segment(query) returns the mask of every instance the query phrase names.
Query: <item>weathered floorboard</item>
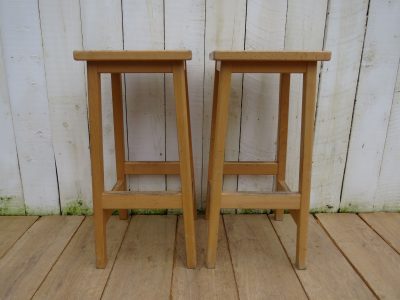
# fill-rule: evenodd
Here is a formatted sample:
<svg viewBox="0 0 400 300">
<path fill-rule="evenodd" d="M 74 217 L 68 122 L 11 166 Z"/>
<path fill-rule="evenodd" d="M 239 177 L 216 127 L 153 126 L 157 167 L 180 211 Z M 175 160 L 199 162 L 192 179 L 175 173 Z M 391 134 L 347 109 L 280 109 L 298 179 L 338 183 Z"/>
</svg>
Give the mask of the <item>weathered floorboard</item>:
<svg viewBox="0 0 400 300">
<path fill-rule="evenodd" d="M 376 298 L 359 276 L 332 242 L 324 231 L 314 218 L 310 215 L 309 222 L 309 234 L 308 249 L 307 270 L 295 270 L 307 294 L 310 299 L 374 299 Z M 283 221 L 274 221 L 272 217 L 270 219 L 293 265 L 295 261 L 296 233 L 296 225 L 291 216 L 285 213 Z"/>
<path fill-rule="evenodd" d="M 172 286 L 172 299 L 238 299 L 237 291 L 229 252 L 226 237 L 221 218 L 220 225 L 218 247 L 218 255 L 215 269 L 207 269 L 205 265 L 205 255 L 207 236 L 207 221 L 201 218 L 197 219 L 196 226 L 196 232 L 198 239 L 197 251 L 198 255 L 198 266 L 196 270 L 187 269 L 185 264 L 186 260 L 184 242 L 183 219 L 179 216 L 176 248 L 176 252 L 174 266 Z"/>
<path fill-rule="evenodd" d="M 25 232 L 37 219 L 37 216 L 2 216 L 0 219 L 0 259 L 6 253 L 8 249 L 14 245 L 14 244 Z"/>
<path fill-rule="evenodd" d="M 109 221 L 107 227 L 107 243 L 108 263 L 106 269 L 96 269 L 95 261 L 93 217 L 86 218 L 60 257 L 35 295 L 34 299 L 100 299 L 122 241 L 123 237 L 128 225 L 128 221 L 124 220 L 119 220 L 117 216 L 113 216 Z"/>
<path fill-rule="evenodd" d="M 104 299 L 116 299 L 123 298 L 128 296 L 132 299 L 168 299 L 170 295 L 170 291 L 173 263 L 173 255 L 175 243 L 175 237 L 177 217 L 172 215 L 165 216 L 149 216 L 137 215 L 132 218 L 106 287 L 103 296 Z"/>
<path fill-rule="evenodd" d="M 400 213 L 391 213 L 380 212 L 376 213 L 363 213 L 359 216 L 367 223 L 393 248 L 400 254 Z"/>
<path fill-rule="evenodd" d="M 400 299 L 400 256 L 375 232 L 355 214 L 318 214 L 317 216 L 323 226 L 339 248 L 379 298 L 390 299 Z"/>
<path fill-rule="evenodd" d="M 0 261 L 0 299 L 27 299 L 31 298 L 40 285 L 43 280 L 81 223 L 84 217 L 76 216 L 48 216 L 40 219 L 30 228 L 25 233 Z"/>
<path fill-rule="evenodd" d="M 224 220 L 227 232 L 227 236 L 239 293 L 240 299 L 273 299 L 278 298 L 303 299 L 307 298 L 303 289 L 273 229 L 271 224 L 265 215 L 225 215 Z"/>
</svg>

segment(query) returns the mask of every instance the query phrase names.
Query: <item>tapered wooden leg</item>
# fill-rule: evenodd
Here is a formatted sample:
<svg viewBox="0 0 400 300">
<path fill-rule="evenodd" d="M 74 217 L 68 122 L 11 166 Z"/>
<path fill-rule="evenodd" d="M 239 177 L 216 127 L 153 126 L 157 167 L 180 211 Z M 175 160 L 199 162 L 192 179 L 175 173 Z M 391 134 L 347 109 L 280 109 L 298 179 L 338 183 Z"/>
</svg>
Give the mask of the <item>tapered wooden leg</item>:
<svg viewBox="0 0 400 300">
<path fill-rule="evenodd" d="M 91 159 L 92 181 L 93 204 L 94 216 L 95 238 L 96 264 L 96 268 L 105 268 L 107 263 L 106 242 L 106 217 L 103 210 L 101 198 L 104 190 L 104 175 L 103 152 L 102 129 L 101 87 L 100 75 L 97 71 L 97 65 L 93 63 L 88 63 L 87 73 L 88 81 L 89 122 L 90 132 L 90 151 Z"/>
<path fill-rule="evenodd" d="M 208 237 L 207 256 L 206 263 L 208 268 L 215 268 L 217 250 L 219 218 L 221 205 L 221 197 L 223 182 L 223 172 L 225 143 L 228 121 L 228 113 L 231 77 L 231 70 L 221 65 L 219 77 L 216 111 L 215 114 L 215 127 L 213 130 L 214 136 L 212 156 L 210 156 L 211 166 L 211 181 L 209 213 L 208 230 Z"/>
<path fill-rule="evenodd" d="M 190 268 L 195 268 L 197 263 L 196 252 L 195 230 L 194 217 L 194 197 L 193 180 L 194 182 L 191 159 L 190 134 L 190 128 L 188 110 L 188 103 L 186 99 L 185 74 L 183 61 L 174 65 L 173 70 L 173 78 L 176 103 L 177 128 L 178 130 L 178 140 L 180 164 L 180 173 L 182 192 L 182 200 L 186 249 L 187 267 Z"/>
<path fill-rule="evenodd" d="M 121 186 L 121 190 L 126 190 L 126 182 L 124 170 L 125 151 L 124 146 L 124 133 L 123 114 L 122 91 L 121 78 L 121 74 L 117 73 L 111 74 L 112 92 L 113 113 L 114 123 L 114 131 L 115 149 L 116 169 L 117 181 L 124 182 Z M 119 216 L 122 221 L 128 218 L 128 210 L 124 209 L 119 209 Z"/>
<path fill-rule="evenodd" d="M 210 218 L 209 217 L 210 199 L 210 183 L 212 179 L 211 176 L 212 176 L 211 172 L 212 168 L 213 152 L 214 144 L 215 128 L 215 124 L 216 116 L 215 118 L 217 107 L 218 86 L 219 80 L 219 72 L 216 67 L 215 70 L 214 87 L 213 94 L 212 113 L 211 128 L 211 132 L 209 152 L 208 169 L 207 188 L 206 209 L 206 219 Z"/>
<path fill-rule="evenodd" d="M 187 68 L 186 62 L 184 62 L 185 70 L 185 81 L 186 101 L 186 106 L 188 118 L 189 130 L 189 135 L 190 155 L 190 159 L 192 174 L 192 179 L 196 178 L 194 176 L 193 150 L 192 147 L 192 141 L 191 126 L 190 115 L 189 94 L 188 89 Z M 196 220 L 197 216 L 197 213 L 196 198 L 194 194 L 193 199 L 193 207 L 194 217 Z M 192 188 L 194 192 L 195 190 L 195 182 L 196 181 L 192 180 L 192 183 L 193 187 Z"/>
<path fill-rule="evenodd" d="M 298 217 L 297 235 L 296 256 L 296 267 L 299 269 L 306 269 L 307 242 L 309 207 L 311 183 L 312 151 L 313 145 L 314 123 L 314 114 L 316 90 L 316 62 L 308 62 L 306 72 L 303 76 L 303 89 L 302 112 L 301 140 L 300 153 L 299 191 L 301 195 L 300 211 Z"/>
<path fill-rule="evenodd" d="M 276 181 L 285 181 L 286 168 L 287 148 L 288 126 L 289 103 L 290 89 L 290 73 L 282 73 L 280 76 L 280 83 L 279 106 L 278 129 L 278 147 L 277 151 L 278 169 L 278 173 L 276 177 Z M 284 209 L 275 209 L 275 220 L 283 220 Z M 281 190 L 281 186 L 277 183 L 277 190 L 280 191 Z"/>
</svg>

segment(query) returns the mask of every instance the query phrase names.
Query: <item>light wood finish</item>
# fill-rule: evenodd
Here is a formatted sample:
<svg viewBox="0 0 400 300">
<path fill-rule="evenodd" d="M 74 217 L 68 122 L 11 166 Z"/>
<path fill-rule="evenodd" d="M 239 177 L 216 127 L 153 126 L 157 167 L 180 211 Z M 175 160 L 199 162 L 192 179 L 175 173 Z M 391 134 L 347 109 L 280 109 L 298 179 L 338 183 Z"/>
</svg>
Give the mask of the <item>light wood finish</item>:
<svg viewBox="0 0 400 300">
<path fill-rule="evenodd" d="M 103 61 L 105 62 L 98 63 L 98 71 L 101 73 L 172 73 L 172 69 L 171 62 L 158 61 L 147 62 L 143 61 L 143 62 L 107 61 Z"/>
<path fill-rule="evenodd" d="M 358 215 L 374 230 L 395 250 L 400 254 L 400 213 L 394 213 L 379 212 L 375 213 L 362 213 Z"/>
<path fill-rule="evenodd" d="M 293 73 L 305 73 L 307 66 L 307 62 L 292 61 L 286 62 L 272 61 L 268 62 L 264 61 L 227 61 L 222 64 L 230 67 L 232 73 Z"/>
<path fill-rule="evenodd" d="M 132 174 L 130 175 L 136 174 L 140 175 L 151 174 L 159 174 L 178 175 L 180 171 L 180 167 L 179 162 L 156 162 L 152 161 L 146 162 L 148 161 L 134 162 L 130 162 L 126 161 L 124 164 L 124 170 L 125 174 Z"/>
<path fill-rule="evenodd" d="M 102 205 L 102 193 L 104 190 L 104 173 L 103 150 L 102 121 L 101 88 L 100 75 L 97 71 L 97 65 L 88 62 L 87 68 L 89 115 L 90 143 L 90 147 L 92 178 L 93 208 L 94 214 L 95 232 L 96 254 L 96 264 L 97 268 L 105 268 L 107 263 L 106 240 L 106 217 L 105 217 Z"/>
<path fill-rule="evenodd" d="M 8 249 L 12 247 L 14 244 L 25 232 L 38 218 L 37 216 L 2 216 L 0 219 L 0 258 L 4 256 Z"/>
<path fill-rule="evenodd" d="M 210 59 L 214 60 L 223 61 L 227 60 L 230 61 L 323 61 L 330 60 L 331 56 L 331 53 L 326 51 L 262 51 L 214 51 L 210 53 Z"/>
<path fill-rule="evenodd" d="M 94 247 L 94 237 L 93 235 L 94 225 L 92 217 L 87 217 L 81 225 L 79 229 L 63 252 L 61 256 L 55 264 L 42 284 L 39 289 L 35 294 L 34 299 L 100 299 L 105 285 L 108 278 L 128 225 L 128 221 L 120 222 L 116 216 L 112 216 L 107 225 L 107 230 L 109 233 L 107 237 L 107 244 L 109 256 L 109 262 L 104 270 L 96 269 L 93 257 Z"/>
<path fill-rule="evenodd" d="M 291 265 L 286 256 L 270 223 L 265 215 L 223 215 L 224 219 L 231 256 L 240 297 L 242 299 L 272 299 L 276 298 L 289 299 L 307 299 L 299 281 L 295 274 Z"/>
<path fill-rule="evenodd" d="M 109 279 L 103 294 L 103 299 L 120 299 L 124 298 L 141 299 L 168 299 L 170 294 L 170 290 L 172 275 L 176 225 L 177 217 L 172 215 L 166 216 L 138 216 L 132 216 L 131 222 L 129 226 Z"/>
<path fill-rule="evenodd" d="M 85 218 L 78 216 L 73 217 L 71 216 L 54 216 L 49 217 L 42 217 L 30 228 L 25 233 L 14 245 L 11 250 L 0 260 L 0 299 L 29 299 L 34 293 L 50 270 L 55 261 L 59 256 L 83 220 Z"/>
<path fill-rule="evenodd" d="M 374 295 L 348 262 L 314 218 L 310 215 L 309 222 L 309 237 L 308 245 L 310 261 L 307 265 L 307 270 L 295 270 L 307 294 L 310 299 L 375 299 Z M 283 222 L 275 221 L 270 217 L 273 226 L 292 263 L 295 263 L 296 224 L 290 216 L 286 214 L 283 217 Z"/>
<path fill-rule="evenodd" d="M 113 192 L 104 192 L 102 195 L 102 207 L 105 209 L 121 209 L 136 208 L 140 209 L 145 208 L 149 209 L 166 208 L 182 208 L 183 193 L 177 192 L 136 192 L 118 191 Z"/>
<path fill-rule="evenodd" d="M 126 180 L 124 170 L 125 153 L 124 142 L 124 134 L 123 111 L 122 86 L 121 78 L 121 74 L 111 74 L 112 95 L 113 109 L 114 129 L 115 151 L 116 169 L 117 181 L 122 181 L 123 183 L 122 189 L 126 191 Z M 119 210 L 120 219 L 128 219 L 128 210 Z"/>
<path fill-rule="evenodd" d="M 218 93 L 215 99 L 217 103 L 216 105 L 215 124 L 213 124 L 214 130 L 213 150 L 210 153 L 209 161 L 212 161 L 211 170 L 209 212 L 207 259 L 206 263 L 209 268 L 215 268 L 217 247 L 218 237 L 219 217 L 221 206 L 221 197 L 223 181 L 224 151 L 228 120 L 228 112 L 230 91 L 231 75 L 229 68 L 224 68 L 219 71 L 218 86 Z"/>
<path fill-rule="evenodd" d="M 276 175 L 278 172 L 278 164 L 274 162 L 225 162 L 223 171 L 224 175 L 244 175 L 248 174 L 257 175 Z"/>
<path fill-rule="evenodd" d="M 285 182 L 286 172 L 287 148 L 288 129 L 289 121 L 288 119 L 289 115 L 289 108 L 290 86 L 290 74 L 281 74 L 280 77 L 279 104 L 278 129 L 277 157 L 278 163 L 278 173 L 276 177 L 276 191 L 282 191 L 282 186 L 278 183 L 281 181 Z M 281 209 L 275 211 L 275 220 L 282 220 L 284 211 Z"/>
<path fill-rule="evenodd" d="M 180 172 L 182 195 L 182 206 L 183 210 L 186 244 L 187 266 L 189 268 L 196 268 L 196 248 L 194 222 L 194 211 L 195 203 L 193 177 L 193 165 L 191 149 L 190 132 L 190 118 L 187 95 L 185 69 L 184 62 L 174 64 L 173 80 L 176 105 L 176 111 L 178 138 L 178 147 L 180 162 Z"/>
<path fill-rule="evenodd" d="M 354 214 L 317 214 L 318 219 L 329 235 L 365 281 L 379 298 L 386 299 L 400 299 L 400 255 L 392 248 L 360 218 Z"/>
<path fill-rule="evenodd" d="M 296 252 L 296 267 L 300 269 L 306 269 L 307 242 L 307 236 L 310 199 L 311 179 L 312 157 L 313 144 L 314 126 L 314 116 L 316 93 L 316 86 L 317 66 L 317 62 L 310 62 L 307 66 L 307 71 L 303 78 L 302 118 L 300 152 L 299 190 L 301 197 L 301 206 L 298 216 L 298 218 Z"/>
<path fill-rule="evenodd" d="M 215 62 L 214 86 L 213 92 L 212 113 L 210 137 L 209 157 L 208 164 L 208 173 L 207 182 L 206 215 L 206 219 L 210 218 L 209 217 L 210 207 L 210 195 L 211 191 L 212 173 L 212 169 L 214 153 L 215 130 L 217 107 L 218 94 L 219 82 L 220 73 L 217 67 L 217 62 Z"/>
<path fill-rule="evenodd" d="M 74 51 L 73 54 L 75 60 L 92 61 L 160 61 L 183 60 L 190 60 L 192 57 L 192 52 L 189 50 L 172 50 L 174 51 L 166 50 L 148 50 L 144 51 L 122 50 L 109 50 L 105 51 L 99 50 L 92 51 Z"/>
<path fill-rule="evenodd" d="M 87 66 L 91 160 L 92 170 L 92 182 L 97 268 L 105 268 L 107 264 L 106 226 L 113 209 L 120 209 L 120 219 L 126 219 L 128 215 L 127 209 L 182 208 L 185 223 L 187 259 L 187 266 L 194 269 L 196 265 L 196 253 L 194 221 L 196 214 L 194 183 L 194 169 L 192 152 L 190 118 L 187 77 L 186 72 L 186 60 L 191 58 L 191 51 L 74 51 L 75 60 L 87 60 Z M 130 72 L 141 73 L 153 72 L 157 73 L 172 72 L 175 92 L 179 155 L 179 162 L 133 162 L 125 161 L 123 109 L 121 74 Z M 111 191 L 105 191 L 104 176 L 101 92 L 100 73 L 112 73 L 111 77 L 115 144 L 115 160 L 117 172 L 117 181 Z M 180 175 L 182 192 L 127 192 L 126 174 L 171 174 Z"/>
<path fill-rule="evenodd" d="M 289 193 L 285 192 L 275 193 L 258 193 L 236 192 L 235 193 L 223 192 L 221 195 L 221 208 L 230 208 L 253 209 L 274 209 L 281 208 L 292 209 L 299 209 L 301 196 L 299 193 Z"/>
<path fill-rule="evenodd" d="M 220 51 L 211 52 L 211 59 L 216 60 L 215 67 L 215 75 L 210 157 L 209 161 L 207 207 L 206 215 L 209 219 L 209 230 L 207 254 L 207 267 L 214 268 L 217 250 L 218 222 L 218 217 L 221 208 L 238 208 L 279 209 L 276 213 L 276 219 L 281 219 L 283 215 L 283 209 L 289 209 L 297 225 L 296 267 L 303 270 L 306 266 L 307 232 L 310 195 L 314 118 L 316 92 L 317 60 L 330 60 L 330 52 L 284 52 Z M 236 72 L 243 73 L 266 73 L 275 72 L 281 74 L 279 104 L 278 149 L 276 162 L 225 162 L 224 158 L 229 102 L 231 75 Z M 289 109 L 290 79 L 291 73 L 303 73 L 302 122 L 301 128 L 299 193 L 290 193 L 286 181 L 286 170 Z M 276 175 L 276 189 L 280 192 L 275 195 L 258 193 L 222 193 L 223 174 L 265 174 Z"/>
<path fill-rule="evenodd" d="M 210 270 L 205 267 L 205 255 L 207 236 L 207 221 L 202 218 L 198 218 L 196 222 L 196 235 L 198 239 L 197 248 L 199 254 L 198 268 L 195 270 L 188 270 L 185 266 L 184 233 L 183 224 L 183 219 L 179 215 L 176 241 L 176 250 L 173 273 L 172 289 L 172 299 L 192 299 L 196 298 L 207 299 L 238 299 L 237 290 L 226 237 L 225 230 L 220 230 L 218 236 L 219 250 L 215 270 Z M 220 217 L 220 227 L 223 228 L 222 217 Z"/>
</svg>

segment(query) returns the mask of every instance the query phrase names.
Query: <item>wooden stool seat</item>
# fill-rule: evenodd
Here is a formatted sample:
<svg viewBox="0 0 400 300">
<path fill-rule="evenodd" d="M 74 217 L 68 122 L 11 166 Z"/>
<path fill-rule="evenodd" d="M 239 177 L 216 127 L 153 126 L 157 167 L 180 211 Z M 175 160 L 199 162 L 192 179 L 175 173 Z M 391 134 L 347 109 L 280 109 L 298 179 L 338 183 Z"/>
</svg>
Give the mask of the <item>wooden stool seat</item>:
<svg viewBox="0 0 400 300">
<path fill-rule="evenodd" d="M 282 219 L 284 209 L 288 209 L 292 215 L 297 225 L 296 266 L 300 269 L 305 269 L 308 218 L 310 191 L 312 153 L 317 67 L 317 61 L 330 60 L 330 52 L 259 51 L 258 51 L 213 51 L 209 58 L 216 61 L 215 68 L 214 95 L 213 101 L 208 179 L 207 209 L 206 214 L 209 221 L 209 226 L 207 256 L 207 266 L 211 268 L 215 267 L 218 236 L 219 216 L 221 208 L 276 209 L 275 215 L 276 219 Z M 228 121 L 228 113 L 231 77 L 232 73 L 280 73 L 280 83 L 277 160 L 268 162 L 224 162 L 225 143 Z M 303 97 L 302 102 L 299 191 L 291 192 L 285 181 L 289 107 L 290 73 L 303 73 Z M 276 175 L 276 192 L 267 193 L 231 192 L 222 192 L 223 175 L 235 175 Z"/>
<path fill-rule="evenodd" d="M 194 220 L 196 213 L 194 197 L 194 176 L 192 152 L 189 105 L 187 85 L 186 60 L 191 60 L 191 51 L 184 50 L 180 51 L 74 51 L 74 59 L 87 61 L 88 99 L 89 107 L 90 145 L 95 232 L 96 250 L 96 266 L 104 269 L 107 263 L 106 244 L 106 224 L 113 210 L 120 209 L 120 218 L 128 218 L 127 209 L 157 209 L 182 208 L 183 212 L 186 248 L 187 267 L 192 268 L 196 267 L 196 254 Z M 173 73 L 174 93 L 175 93 L 179 156 L 179 161 L 171 162 L 139 162 L 125 161 L 123 111 L 121 73 Z M 117 171 L 117 181 L 111 191 L 105 191 L 104 184 L 103 144 L 102 137 L 101 73 L 111 73 L 116 165 Z M 180 175 L 181 181 L 181 192 L 132 192 L 126 190 L 126 175 L 138 175 L 140 174 L 173 174 Z"/>
</svg>

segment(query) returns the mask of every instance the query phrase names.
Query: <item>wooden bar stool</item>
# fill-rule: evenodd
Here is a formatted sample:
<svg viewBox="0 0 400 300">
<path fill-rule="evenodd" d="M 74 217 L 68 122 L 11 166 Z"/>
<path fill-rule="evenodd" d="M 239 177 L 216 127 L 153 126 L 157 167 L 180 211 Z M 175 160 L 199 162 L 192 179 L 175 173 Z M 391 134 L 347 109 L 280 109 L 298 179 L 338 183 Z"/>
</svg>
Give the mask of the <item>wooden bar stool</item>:
<svg viewBox="0 0 400 300">
<path fill-rule="evenodd" d="M 210 54 L 210 58 L 216 61 L 209 161 L 207 209 L 206 213 L 209 220 L 207 258 L 207 267 L 215 268 L 220 208 L 275 209 L 277 219 L 282 219 L 284 209 L 288 209 L 292 215 L 297 225 L 296 266 L 300 269 L 306 268 L 306 255 L 311 173 L 314 119 L 316 89 L 317 61 L 330 60 L 331 52 L 285 52 L 215 51 Z M 227 130 L 228 112 L 231 78 L 231 73 L 280 73 L 279 119 L 277 160 L 270 162 L 224 162 L 225 140 Z M 289 102 L 290 73 L 303 73 L 303 87 L 300 161 L 299 192 L 291 192 L 285 181 Z M 276 175 L 276 193 L 246 193 L 242 192 L 230 193 L 222 192 L 223 176 L 228 174 L 249 175 Z"/>
<path fill-rule="evenodd" d="M 106 224 L 113 210 L 118 208 L 123 218 L 127 218 L 127 209 L 141 209 L 182 208 L 183 212 L 186 247 L 187 268 L 196 268 L 196 254 L 194 222 L 196 211 L 194 200 L 194 177 L 192 153 L 189 106 L 187 86 L 186 61 L 191 59 L 191 51 L 74 51 L 74 59 L 87 61 L 88 100 L 89 105 L 90 145 L 95 232 L 96 254 L 96 268 L 105 268 L 107 263 L 106 242 Z M 180 161 L 170 162 L 141 162 L 125 161 L 123 113 L 122 98 L 121 73 L 172 73 L 175 93 L 179 154 Z M 117 181 L 111 191 L 105 191 L 104 184 L 104 177 L 102 125 L 101 86 L 100 73 L 111 73 L 115 144 L 117 176 Z M 181 176 L 181 192 L 126 192 L 126 176 L 131 174 L 176 174 Z"/>
</svg>

